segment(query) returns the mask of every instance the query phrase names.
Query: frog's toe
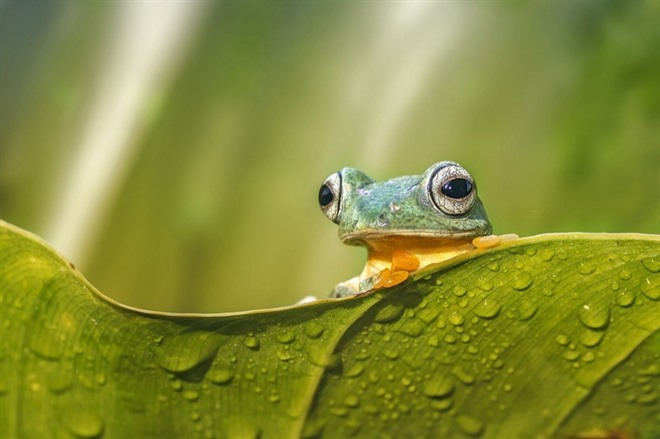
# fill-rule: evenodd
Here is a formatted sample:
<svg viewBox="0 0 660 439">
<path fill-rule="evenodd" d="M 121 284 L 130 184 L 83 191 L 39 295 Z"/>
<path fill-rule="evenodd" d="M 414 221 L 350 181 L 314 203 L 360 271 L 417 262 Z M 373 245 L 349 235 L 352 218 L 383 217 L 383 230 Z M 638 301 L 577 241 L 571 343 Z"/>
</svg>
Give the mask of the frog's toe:
<svg viewBox="0 0 660 439">
<path fill-rule="evenodd" d="M 339 298 L 359 294 L 360 292 L 357 278 L 354 278 L 347 281 L 341 283 L 335 286 L 331 293 L 329 297 L 334 298 Z"/>
</svg>

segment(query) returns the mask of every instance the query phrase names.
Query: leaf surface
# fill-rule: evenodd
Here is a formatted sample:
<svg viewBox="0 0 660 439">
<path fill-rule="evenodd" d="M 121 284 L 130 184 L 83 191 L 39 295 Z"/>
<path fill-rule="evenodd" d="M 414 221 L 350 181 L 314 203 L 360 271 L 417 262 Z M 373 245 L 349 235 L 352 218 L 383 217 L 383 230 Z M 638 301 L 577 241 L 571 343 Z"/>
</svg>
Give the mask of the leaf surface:
<svg viewBox="0 0 660 439">
<path fill-rule="evenodd" d="M 490 250 L 475 252 L 419 272 L 402 285 L 364 296 L 278 309 L 219 315 L 163 314 L 128 308 L 100 295 L 73 267 L 38 238 L 3 222 L 0 227 L 0 437 L 277 437 L 603 437 L 619 432 L 640 437 L 657 437 L 660 364 L 660 239 L 654 235 L 611 235 L 579 234 L 545 235 L 518 240 Z"/>
</svg>

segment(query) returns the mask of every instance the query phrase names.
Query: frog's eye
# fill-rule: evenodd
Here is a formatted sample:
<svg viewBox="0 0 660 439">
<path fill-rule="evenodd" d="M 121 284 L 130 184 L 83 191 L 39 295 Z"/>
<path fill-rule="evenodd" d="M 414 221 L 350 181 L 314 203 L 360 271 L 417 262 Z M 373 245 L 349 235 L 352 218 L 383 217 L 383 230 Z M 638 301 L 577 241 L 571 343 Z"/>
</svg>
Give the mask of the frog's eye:
<svg viewBox="0 0 660 439">
<path fill-rule="evenodd" d="M 428 189 L 429 195 L 435 206 L 437 208 L 445 214 L 457 216 L 468 213 L 476 201 L 476 187 L 470 174 L 463 168 L 455 164 L 448 164 L 439 167 L 434 171 L 429 180 Z"/>
<path fill-rule="evenodd" d="M 327 217 L 334 222 L 338 224 L 339 218 L 341 195 L 341 174 L 338 171 L 327 178 L 320 188 L 318 196 L 319 205 Z"/>
</svg>

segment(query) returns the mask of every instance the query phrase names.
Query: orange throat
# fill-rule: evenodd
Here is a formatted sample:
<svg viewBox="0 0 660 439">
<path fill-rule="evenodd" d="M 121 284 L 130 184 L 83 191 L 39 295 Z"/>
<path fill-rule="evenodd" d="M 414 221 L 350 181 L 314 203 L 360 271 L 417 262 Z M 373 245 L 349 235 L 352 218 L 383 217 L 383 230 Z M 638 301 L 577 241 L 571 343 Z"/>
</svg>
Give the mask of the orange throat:
<svg viewBox="0 0 660 439">
<path fill-rule="evenodd" d="M 441 262 L 475 249 L 471 238 L 460 239 L 417 237 L 396 236 L 370 240 L 366 245 L 368 249 L 368 258 L 359 279 L 369 278 L 386 270 L 393 272 L 403 271 L 412 272 L 432 264 Z"/>
</svg>

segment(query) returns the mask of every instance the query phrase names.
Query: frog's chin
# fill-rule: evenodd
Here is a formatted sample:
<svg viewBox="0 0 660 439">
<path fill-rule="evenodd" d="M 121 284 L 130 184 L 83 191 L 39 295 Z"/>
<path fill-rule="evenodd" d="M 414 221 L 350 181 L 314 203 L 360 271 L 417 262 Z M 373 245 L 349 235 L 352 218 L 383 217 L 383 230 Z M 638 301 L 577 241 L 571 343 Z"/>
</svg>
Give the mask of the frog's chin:
<svg viewBox="0 0 660 439">
<path fill-rule="evenodd" d="M 413 230 L 409 231 L 385 232 L 381 230 L 367 230 L 354 233 L 345 234 L 340 236 L 340 240 L 344 243 L 350 245 L 358 245 L 370 247 L 373 242 L 377 245 L 387 245 L 391 243 L 395 248 L 404 248 L 413 244 L 416 246 L 435 246 L 455 243 L 458 241 L 470 241 L 474 238 L 489 233 L 481 233 L 475 230 L 456 232 L 443 232 L 435 230 Z"/>
</svg>

